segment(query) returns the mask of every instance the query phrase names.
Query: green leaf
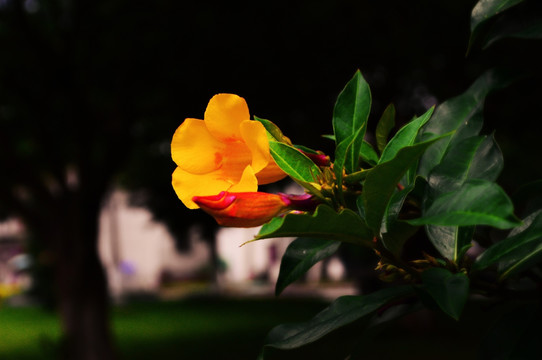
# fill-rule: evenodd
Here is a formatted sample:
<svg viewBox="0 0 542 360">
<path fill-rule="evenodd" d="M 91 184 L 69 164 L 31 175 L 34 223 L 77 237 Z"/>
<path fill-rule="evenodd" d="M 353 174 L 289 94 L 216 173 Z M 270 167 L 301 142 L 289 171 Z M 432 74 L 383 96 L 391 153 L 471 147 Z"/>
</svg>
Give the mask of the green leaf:
<svg viewBox="0 0 542 360">
<path fill-rule="evenodd" d="M 479 179 L 493 181 L 497 178 L 503 167 L 503 161 L 502 154 L 493 137 L 472 136 L 453 143 L 449 148 L 440 164 L 435 167 L 428 176 L 429 189 L 423 203 L 423 210 L 427 210 L 435 198 L 453 190 L 460 188 L 467 179 Z M 471 242 L 475 227 L 442 226 L 432 225 L 426 225 L 426 231 L 431 241 L 441 255 L 456 262 L 461 260 L 463 251 Z"/>
<path fill-rule="evenodd" d="M 434 110 L 434 107 L 431 107 L 428 111 L 421 116 L 413 120 L 401 128 L 389 142 L 383 150 L 380 158 L 379 163 L 383 163 L 392 159 L 397 153 L 401 149 L 407 146 L 413 145 L 418 134 L 419 129 L 429 120 Z"/>
<path fill-rule="evenodd" d="M 478 134 L 482 127 L 483 123 L 482 115 L 483 103 L 487 95 L 492 91 L 508 86 L 517 76 L 499 69 L 492 69 L 487 71 L 476 80 L 466 92 L 439 105 L 435 110 L 433 115 L 420 132 L 424 140 L 431 139 L 439 135 L 455 131 L 453 136 L 441 140 L 432 146 L 430 150 L 426 152 L 420 160 L 418 175 L 427 176 L 434 167 L 440 163 L 448 148 L 452 143 Z"/>
<path fill-rule="evenodd" d="M 471 14 L 471 20 L 470 27 L 471 33 L 468 48 L 470 49 L 479 36 L 484 25 L 489 19 L 502 12 L 524 1 L 525 0 L 481 0 L 473 7 Z"/>
<path fill-rule="evenodd" d="M 280 325 L 274 328 L 269 334 L 259 359 L 265 360 L 284 359 L 286 355 L 288 359 L 293 358 L 302 359 L 311 358 L 340 359 L 346 358 L 345 348 L 348 344 L 341 343 L 338 347 L 336 341 L 327 341 L 337 332 L 343 329 L 352 329 L 351 331 L 343 331 L 340 337 L 333 338 L 338 340 L 345 339 L 355 341 L 359 335 L 358 331 L 353 331 L 352 326 L 366 320 L 382 307 L 394 300 L 411 295 L 413 291 L 411 286 L 400 286 L 383 289 L 364 296 L 342 296 L 335 300 L 332 304 L 306 323 Z M 326 353 L 315 353 L 315 351 L 310 352 L 310 347 L 317 347 Z M 294 356 L 288 356 L 286 351 L 297 351 Z"/>
<path fill-rule="evenodd" d="M 399 214 L 408 195 L 414 190 L 416 186 L 423 186 L 423 178 L 418 177 L 416 182 L 406 187 L 402 190 L 394 193 L 391 198 L 381 226 L 382 242 L 385 247 L 396 256 L 400 257 L 401 255 L 404 243 L 420 228 L 417 226 L 413 226 L 405 222 L 398 219 Z"/>
<path fill-rule="evenodd" d="M 388 137 L 390 132 L 395 125 L 395 115 L 396 113 L 394 105 L 391 102 L 386 108 L 383 113 L 377 124 L 375 135 L 378 149 L 381 154 L 384 149 L 388 141 Z"/>
<path fill-rule="evenodd" d="M 284 135 L 278 126 L 272 122 L 271 121 L 254 116 L 254 120 L 255 120 L 261 123 L 265 128 L 267 132 L 271 137 L 270 140 L 273 140 L 277 142 L 291 144 L 290 139 L 285 136 Z"/>
<path fill-rule="evenodd" d="M 521 224 L 513 214 L 513 206 L 511 201 L 502 189 L 495 183 L 483 180 L 473 179 L 465 182 L 460 188 L 436 197 L 428 209 L 424 212 L 420 218 L 413 219 L 407 221 L 413 225 L 424 225 L 429 224 L 447 226 L 458 226 L 487 225 L 502 229 L 507 229 Z"/>
<path fill-rule="evenodd" d="M 333 126 L 337 147 L 346 141 L 352 145 L 346 145 L 347 151 L 344 155 L 344 160 L 336 154 L 334 159 L 344 164 L 347 172 L 352 172 L 356 170 L 363 140 L 365 133 L 371 105 L 371 95 L 369 86 L 361 74 L 362 73 L 358 70 L 339 95 L 336 102 L 333 113 Z M 342 158 L 343 154 L 339 154 Z"/>
<path fill-rule="evenodd" d="M 276 163 L 283 171 L 294 179 L 309 183 L 317 181 L 317 177 L 321 174 L 319 167 L 305 155 L 295 148 L 289 145 L 280 142 L 270 141 L 269 144 L 271 154 Z"/>
<path fill-rule="evenodd" d="M 370 170 L 366 178 L 364 185 L 364 190 L 362 193 L 367 225 L 373 230 L 376 235 L 379 235 L 383 218 L 390 199 L 396 189 L 401 178 L 411 166 L 417 161 L 427 148 L 441 138 L 437 138 L 432 140 L 403 148 L 397 154 L 392 160 L 379 164 Z"/>
<path fill-rule="evenodd" d="M 362 143 L 361 150 L 361 158 L 367 163 L 372 166 L 376 165 L 377 164 L 379 160 L 379 156 L 378 155 L 374 149 L 371 144 L 364 140 Z"/>
<path fill-rule="evenodd" d="M 475 136 L 463 139 L 451 145 L 440 163 L 431 172 L 428 177 L 428 181 L 433 196 L 439 195 L 445 192 L 461 187 L 464 182 L 468 179 L 479 179 L 491 181 L 495 181 L 502 170 L 503 166 L 503 156 L 493 136 Z"/>
<path fill-rule="evenodd" d="M 341 210 L 338 214 L 330 207 L 321 203 L 317 208 L 313 214 L 288 214 L 283 217 L 278 217 L 274 218 L 268 223 L 263 225 L 255 239 L 257 240 L 267 238 L 297 236 L 342 241 L 372 247 L 372 233 L 367 227 L 363 221 L 356 213 L 348 209 Z"/>
<path fill-rule="evenodd" d="M 357 133 L 354 134 L 337 145 L 335 152 L 334 171 L 336 179 L 337 188 L 339 193 L 340 201 L 344 202 L 342 190 L 343 178 L 343 169 L 346 167 L 344 162 L 348 160 L 348 154 L 350 153 L 353 146 L 360 133 L 366 130 L 363 128 L 359 128 Z M 358 168 L 353 163 L 351 167 Z"/>
<path fill-rule="evenodd" d="M 473 270 L 482 270 L 500 261 L 500 267 L 501 277 L 504 278 L 517 273 L 525 269 L 542 260 L 542 210 L 539 210 L 524 219 L 524 223 L 512 231 L 507 238 L 496 243 L 489 247 L 476 261 L 473 266 Z"/>
<path fill-rule="evenodd" d="M 460 262 L 467 246 L 470 247 L 476 226 L 448 226 L 426 225 L 425 227 L 427 235 L 432 243 L 442 256 L 455 262 Z"/>
<path fill-rule="evenodd" d="M 456 320 L 458 320 L 466 303 L 469 293 L 469 279 L 465 274 L 461 273 L 452 274 L 450 271 L 442 268 L 430 268 L 421 274 L 422 281 L 425 288 L 429 294 L 444 312 Z"/>
<path fill-rule="evenodd" d="M 482 48 L 486 49 L 494 43 L 505 38 L 534 39 L 538 39 L 542 38 L 542 16 L 540 12 L 540 6 L 534 2 L 527 2 L 522 5 L 521 13 L 513 10 L 511 12 L 507 12 L 498 18 L 489 30 L 483 41 Z M 532 9 L 527 6 L 531 4 L 536 7 L 532 8 Z"/>
<path fill-rule="evenodd" d="M 332 240 L 305 238 L 297 238 L 288 246 L 282 258 L 280 268 L 279 274 L 275 289 L 275 295 L 279 295 L 285 288 L 306 273 L 313 265 L 326 258 L 334 254 L 340 246 L 340 242 Z"/>
</svg>

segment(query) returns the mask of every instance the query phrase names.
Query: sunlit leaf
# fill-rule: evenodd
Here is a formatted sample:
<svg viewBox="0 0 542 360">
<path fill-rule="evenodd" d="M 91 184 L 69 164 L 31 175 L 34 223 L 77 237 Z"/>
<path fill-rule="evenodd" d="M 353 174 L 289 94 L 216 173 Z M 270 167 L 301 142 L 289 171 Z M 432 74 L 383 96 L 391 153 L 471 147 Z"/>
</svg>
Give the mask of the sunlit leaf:
<svg viewBox="0 0 542 360">
<path fill-rule="evenodd" d="M 267 238 L 282 237 L 300 237 L 321 238 L 329 240 L 335 240 L 364 245 L 372 247 L 372 233 L 368 228 L 359 215 L 348 209 L 344 209 L 337 213 L 331 207 L 322 204 L 318 206 L 313 214 L 287 214 L 286 216 L 274 218 L 268 223 L 262 226 L 255 240 Z"/>
<path fill-rule="evenodd" d="M 283 256 L 281 261 L 279 274 L 275 289 L 275 294 L 278 295 L 289 285 L 305 274 L 313 265 L 326 258 L 334 254 L 340 246 L 340 242 L 332 240 L 307 238 L 297 238 L 288 246 Z"/>
<path fill-rule="evenodd" d="M 461 273 L 452 274 L 450 271 L 442 268 L 431 268 L 421 273 L 422 281 L 425 288 L 429 294 L 443 311 L 454 319 L 458 320 L 466 303 L 469 293 L 469 279 L 465 274 Z"/>
<path fill-rule="evenodd" d="M 379 163 L 382 163 L 391 160 L 397 153 L 401 149 L 407 146 L 413 145 L 418 134 L 419 129 L 429 120 L 435 107 L 431 107 L 428 111 L 421 116 L 413 120 L 401 128 L 389 142 L 383 150 L 380 158 Z"/>
<path fill-rule="evenodd" d="M 287 174 L 293 178 L 305 182 L 316 182 L 317 177 L 321 174 L 319 167 L 305 155 L 295 148 L 284 143 L 272 141 L 270 141 L 269 144 L 271 154 L 279 167 Z"/>
<path fill-rule="evenodd" d="M 271 121 L 254 116 L 254 119 L 262 124 L 265 128 L 268 134 L 271 135 L 271 139 L 269 140 L 273 140 L 279 142 L 286 143 L 291 145 L 291 143 L 290 139 L 285 136 L 277 125 L 272 122 Z"/>
<path fill-rule="evenodd" d="M 363 140 L 365 133 L 371 105 L 371 95 L 369 86 L 361 74 L 362 73 L 358 70 L 339 95 L 336 102 L 333 113 L 333 127 L 337 145 L 338 147 L 346 141 L 348 145 L 344 145 L 345 153 L 335 154 L 335 161 L 343 164 L 347 172 L 352 172 L 356 170 Z"/>
</svg>

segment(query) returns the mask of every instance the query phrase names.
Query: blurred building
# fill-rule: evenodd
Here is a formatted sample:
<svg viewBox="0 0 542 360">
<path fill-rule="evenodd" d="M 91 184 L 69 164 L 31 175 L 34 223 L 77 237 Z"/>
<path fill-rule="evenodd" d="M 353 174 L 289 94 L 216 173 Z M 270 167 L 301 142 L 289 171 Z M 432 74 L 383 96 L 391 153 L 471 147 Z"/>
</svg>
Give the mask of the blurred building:
<svg viewBox="0 0 542 360">
<path fill-rule="evenodd" d="M 111 295 L 118 300 L 131 295 L 144 295 L 159 296 L 167 286 L 172 284 L 183 285 L 194 283 L 206 284 L 205 289 L 226 293 L 233 291 L 237 293 L 263 292 L 270 294 L 278 277 L 282 255 L 293 238 L 267 239 L 242 245 L 257 234 L 259 228 L 221 228 L 216 235 L 215 243 L 219 266 L 215 267 L 211 266 L 211 251 L 209 242 L 202 239 L 197 226 L 190 230 L 190 246 L 188 251 L 180 252 L 176 249 L 174 240 L 164 225 L 153 220 L 152 214 L 144 208 L 130 206 L 127 192 L 117 190 L 108 198 L 103 207 L 100 218 L 99 241 L 99 251 L 108 279 Z M 25 251 L 24 245 L 25 233 L 23 224 L 15 218 L 0 223 L 0 298 L 15 294 L 30 288 L 31 280 L 28 269 L 31 265 L 31 258 Z M 338 259 L 333 258 L 324 265 L 320 263 L 314 266 L 305 277 L 305 283 L 317 283 L 324 277 L 329 280 L 338 281 L 344 278 L 344 268 Z"/>
</svg>

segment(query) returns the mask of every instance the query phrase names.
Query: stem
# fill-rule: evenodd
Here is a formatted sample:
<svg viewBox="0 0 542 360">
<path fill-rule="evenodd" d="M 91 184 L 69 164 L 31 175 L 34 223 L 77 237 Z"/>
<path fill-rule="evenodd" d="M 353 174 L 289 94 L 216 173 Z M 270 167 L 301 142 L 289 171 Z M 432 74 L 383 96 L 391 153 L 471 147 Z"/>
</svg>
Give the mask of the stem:
<svg viewBox="0 0 542 360">
<path fill-rule="evenodd" d="M 387 263 L 403 270 L 410 274 L 413 278 L 418 279 L 420 278 L 420 274 L 407 263 L 402 260 L 396 256 L 394 254 L 384 247 L 381 241 L 377 241 L 375 249 L 381 254 L 381 257 L 386 259 Z"/>
</svg>

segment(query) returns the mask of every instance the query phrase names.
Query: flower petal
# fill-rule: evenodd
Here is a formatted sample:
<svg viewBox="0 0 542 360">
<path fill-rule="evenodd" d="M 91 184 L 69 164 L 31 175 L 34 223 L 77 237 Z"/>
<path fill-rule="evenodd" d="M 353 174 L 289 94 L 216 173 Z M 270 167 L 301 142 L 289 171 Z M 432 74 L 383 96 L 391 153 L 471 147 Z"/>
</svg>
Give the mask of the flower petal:
<svg viewBox="0 0 542 360">
<path fill-rule="evenodd" d="M 220 179 L 215 172 L 200 175 L 187 172 L 178 167 L 177 167 L 172 176 L 172 185 L 177 195 L 186 207 L 192 209 L 196 209 L 199 207 L 191 200 L 195 196 L 204 196 L 215 195 L 223 191 L 227 190 L 231 187 L 231 183 L 224 179 Z"/>
<path fill-rule="evenodd" d="M 193 174 L 205 174 L 221 167 L 222 165 L 223 153 L 226 146 L 211 135 L 207 129 L 204 121 L 202 120 L 188 118 L 178 127 L 173 137 L 171 144 L 171 150 L 172 158 L 177 165 L 182 169 Z"/>
<path fill-rule="evenodd" d="M 269 142 L 267 137 L 267 133 L 264 126 L 260 122 L 248 120 L 244 120 L 240 125 L 240 130 L 243 140 L 252 154 L 252 167 L 256 173 L 265 168 L 272 159 L 269 150 Z"/>
<path fill-rule="evenodd" d="M 287 175 L 275 162 L 273 159 L 266 167 L 256 174 L 257 179 L 259 184 L 262 185 L 269 184 L 280 180 L 286 177 Z"/>
<path fill-rule="evenodd" d="M 242 174 L 241 178 L 237 184 L 235 184 L 228 189 L 226 189 L 230 192 L 253 192 L 257 191 L 258 183 L 257 179 L 251 166 L 247 166 L 244 170 Z"/>
<path fill-rule="evenodd" d="M 239 127 L 242 121 L 251 119 L 246 101 L 243 98 L 233 94 L 216 94 L 209 102 L 204 115 L 205 123 L 210 133 L 219 140 L 226 141 L 241 141 L 242 137 Z"/>
<path fill-rule="evenodd" d="M 252 155 L 247 146 L 241 142 L 229 142 L 225 144 L 225 148 L 221 155 L 222 155 L 222 167 L 216 170 L 221 174 L 220 176 L 231 180 L 232 182 L 237 183 L 241 177 L 243 172 L 247 166 L 251 165 Z"/>
</svg>

